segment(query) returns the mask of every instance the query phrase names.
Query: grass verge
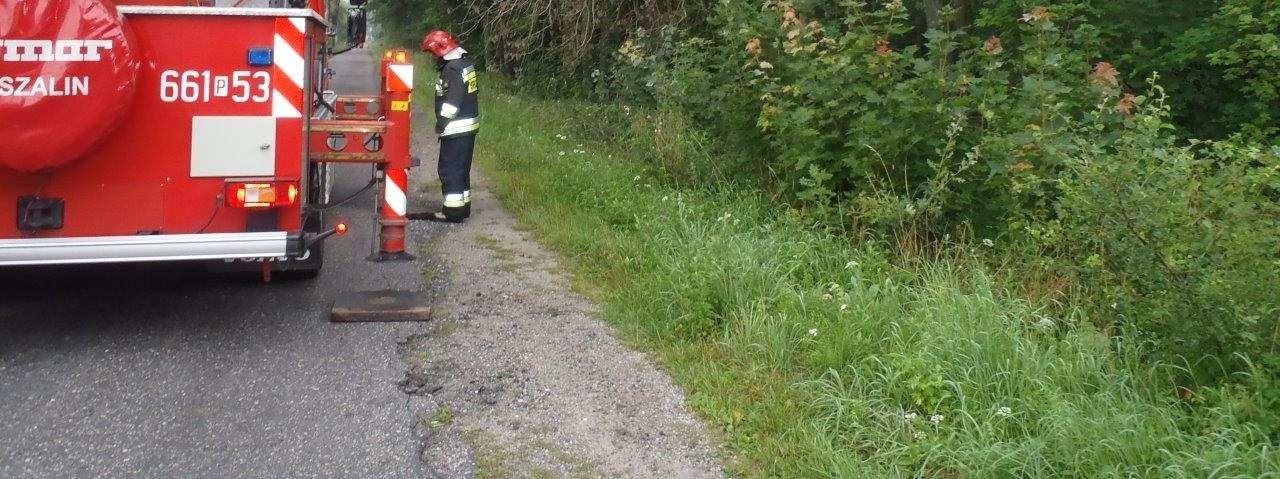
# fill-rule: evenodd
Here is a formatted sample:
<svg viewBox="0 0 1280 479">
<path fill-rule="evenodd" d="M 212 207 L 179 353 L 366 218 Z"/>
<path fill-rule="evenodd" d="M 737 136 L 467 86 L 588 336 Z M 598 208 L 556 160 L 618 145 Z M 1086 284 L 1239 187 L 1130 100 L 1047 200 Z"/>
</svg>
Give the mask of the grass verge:
<svg viewBox="0 0 1280 479">
<path fill-rule="evenodd" d="M 544 243 L 567 258 L 578 286 L 604 306 L 604 314 L 634 345 L 651 350 L 687 393 L 692 408 L 724 434 L 732 472 L 747 477 L 850 477 L 919 476 L 972 477 L 1150 476 L 1167 477 L 1280 477 L 1280 460 L 1274 439 L 1225 410 L 1188 407 L 1125 348 L 1068 315 L 1064 318 L 1010 294 L 968 252 L 902 263 L 883 248 L 816 231 L 753 192 L 729 188 L 679 187 L 617 143 L 588 141 L 582 132 L 594 126 L 575 120 L 583 105 L 532 99 L 491 88 L 486 91 L 477 160 L 504 205 Z M 429 104 L 429 83 L 419 83 L 422 104 Z"/>
</svg>

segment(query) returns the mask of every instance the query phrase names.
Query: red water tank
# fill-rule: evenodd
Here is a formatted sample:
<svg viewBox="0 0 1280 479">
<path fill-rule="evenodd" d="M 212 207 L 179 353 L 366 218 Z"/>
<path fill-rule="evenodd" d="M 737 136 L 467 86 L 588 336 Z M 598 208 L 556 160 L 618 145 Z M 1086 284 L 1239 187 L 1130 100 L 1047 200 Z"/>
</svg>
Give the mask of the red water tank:
<svg viewBox="0 0 1280 479">
<path fill-rule="evenodd" d="M 27 173 L 49 171 L 65 165 L 84 155 L 117 127 L 130 104 L 136 87 L 139 62 L 135 46 L 123 20 L 110 0 L 0 0 L 0 167 Z"/>
</svg>

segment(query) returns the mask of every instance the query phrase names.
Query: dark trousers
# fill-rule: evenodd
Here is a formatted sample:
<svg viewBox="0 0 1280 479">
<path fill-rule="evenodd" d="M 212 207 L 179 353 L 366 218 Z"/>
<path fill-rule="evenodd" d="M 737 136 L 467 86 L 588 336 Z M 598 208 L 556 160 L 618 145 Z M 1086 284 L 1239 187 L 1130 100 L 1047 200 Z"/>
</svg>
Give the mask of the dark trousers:
<svg viewBox="0 0 1280 479">
<path fill-rule="evenodd" d="M 438 166 L 438 173 L 441 183 L 444 198 L 443 213 L 451 220 L 457 220 L 464 219 L 470 216 L 470 176 L 476 133 L 441 138 L 440 144 Z"/>
</svg>

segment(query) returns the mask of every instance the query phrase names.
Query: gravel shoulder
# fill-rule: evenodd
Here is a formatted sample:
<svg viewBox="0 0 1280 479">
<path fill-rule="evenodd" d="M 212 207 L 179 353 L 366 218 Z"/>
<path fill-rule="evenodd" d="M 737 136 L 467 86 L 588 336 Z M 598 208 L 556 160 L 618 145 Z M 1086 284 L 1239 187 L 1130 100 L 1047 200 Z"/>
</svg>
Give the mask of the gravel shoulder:
<svg viewBox="0 0 1280 479">
<path fill-rule="evenodd" d="M 573 290 L 556 257 L 523 233 L 491 193 L 482 173 L 473 172 L 473 218 L 465 225 L 433 225 L 430 243 L 421 248 L 428 262 L 426 272 L 442 294 L 431 331 L 406 338 L 399 349 L 407 370 L 400 387 L 411 396 L 410 407 L 416 418 L 427 477 L 678 477 L 699 478 L 724 477 L 710 432 L 688 411 L 682 391 L 644 354 L 630 350 L 615 337 L 613 328 L 601 320 L 597 306 Z M 416 173 L 419 199 L 439 199 L 434 171 L 436 139 L 424 135 L 415 140 L 414 153 L 425 160 Z M 431 124 L 418 110 L 416 125 Z"/>
</svg>

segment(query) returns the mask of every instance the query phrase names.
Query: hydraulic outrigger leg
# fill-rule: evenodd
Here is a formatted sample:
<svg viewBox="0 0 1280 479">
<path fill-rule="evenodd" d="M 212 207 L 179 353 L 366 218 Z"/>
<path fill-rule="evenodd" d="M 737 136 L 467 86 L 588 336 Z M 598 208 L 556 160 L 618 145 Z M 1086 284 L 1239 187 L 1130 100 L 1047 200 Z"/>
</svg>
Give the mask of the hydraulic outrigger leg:
<svg viewBox="0 0 1280 479">
<path fill-rule="evenodd" d="M 311 120 L 309 161 L 316 162 L 373 164 L 376 168 L 382 194 L 378 209 L 379 249 L 368 258 L 373 261 L 407 261 L 415 259 L 407 250 L 406 239 L 409 170 L 412 166 L 410 152 L 410 105 L 413 83 L 413 65 L 407 50 L 395 49 L 384 53 L 381 63 L 381 96 L 339 96 L 334 102 L 334 120 Z"/>
</svg>

